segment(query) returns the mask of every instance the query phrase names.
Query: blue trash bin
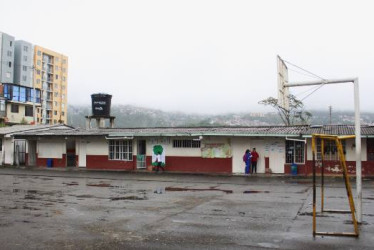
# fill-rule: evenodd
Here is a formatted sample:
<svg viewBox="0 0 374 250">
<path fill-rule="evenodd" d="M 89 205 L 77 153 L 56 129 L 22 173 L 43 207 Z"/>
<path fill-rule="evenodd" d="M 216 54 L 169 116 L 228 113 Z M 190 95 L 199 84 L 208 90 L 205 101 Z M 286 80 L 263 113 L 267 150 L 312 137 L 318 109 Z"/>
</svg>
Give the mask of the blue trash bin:
<svg viewBox="0 0 374 250">
<path fill-rule="evenodd" d="M 291 174 L 294 176 L 298 175 L 297 174 L 297 164 L 293 163 L 291 166 Z"/>
<path fill-rule="evenodd" d="M 53 160 L 49 158 L 47 160 L 47 167 L 49 168 L 53 167 Z"/>
</svg>

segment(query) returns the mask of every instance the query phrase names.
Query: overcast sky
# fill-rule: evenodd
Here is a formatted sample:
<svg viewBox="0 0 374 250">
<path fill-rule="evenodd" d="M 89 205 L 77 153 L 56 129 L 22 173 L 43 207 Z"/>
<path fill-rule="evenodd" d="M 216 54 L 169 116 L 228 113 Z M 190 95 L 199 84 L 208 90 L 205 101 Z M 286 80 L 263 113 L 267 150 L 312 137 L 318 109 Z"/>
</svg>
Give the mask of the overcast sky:
<svg viewBox="0 0 374 250">
<path fill-rule="evenodd" d="M 359 77 L 361 106 L 362 111 L 374 111 L 374 35 L 373 31 L 374 17 L 371 1 L 223 1 L 175 1 L 120 1 L 108 0 L 102 1 L 0 0 L 0 31 L 69 56 L 68 104 L 90 104 L 90 94 L 101 92 L 113 94 L 112 104 L 129 104 L 171 111 L 212 114 L 231 112 L 270 111 L 257 103 L 268 96 L 277 97 L 277 77 L 276 56 L 280 55 L 284 59 L 327 79 L 334 78 Z M 303 101 L 308 109 L 326 109 L 332 104 L 334 110 L 353 110 L 353 84 L 348 84 L 324 86 Z M 290 82 L 315 79 L 299 73 L 301 69 L 293 68 L 289 72 Z M 309 88 L 293 88 L 291 92 L 301 99 L 310 93 Z"/>
</svg>

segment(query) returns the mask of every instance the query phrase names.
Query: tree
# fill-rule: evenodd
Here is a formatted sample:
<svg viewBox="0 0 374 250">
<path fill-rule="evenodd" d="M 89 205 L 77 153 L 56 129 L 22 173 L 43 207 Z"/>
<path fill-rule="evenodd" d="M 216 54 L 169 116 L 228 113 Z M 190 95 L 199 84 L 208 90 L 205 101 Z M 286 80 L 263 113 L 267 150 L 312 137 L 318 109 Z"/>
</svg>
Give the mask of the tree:
<svg viewBox="0 0 374 250">
<path fill-rule="evenodd" d="M 308 124 L 312 115 L 311 113 L 305 110 L 304 109 L 304 105 L 302 101 L 297 99 L 294 95 L 290 95 L 288 96 L 289 100 L 289 108 L 287 109 L 278 104 L 278 99 L 272 97 L 268 97 L 258 103 L 266 106 L 270 106 L 276 109 L 281 119 L 286 126 L 294 125 L 299 124 L 304 124 L 302 125 Z"/>
</svg>

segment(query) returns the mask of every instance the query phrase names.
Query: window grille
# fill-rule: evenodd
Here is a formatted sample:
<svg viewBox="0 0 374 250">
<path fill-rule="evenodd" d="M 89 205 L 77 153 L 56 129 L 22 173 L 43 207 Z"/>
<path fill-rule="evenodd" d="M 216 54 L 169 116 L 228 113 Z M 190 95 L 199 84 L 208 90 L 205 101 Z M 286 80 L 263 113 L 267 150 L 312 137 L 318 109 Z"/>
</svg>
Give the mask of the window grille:
<svg viewBox="0 0 374 250">
<path fill-rule="evenodd" d="M 132 140 L 109 140 L 109 159 L 112 160 L 119 160 L 132 161 Z"/>
<path fill-rule="evenodd" d="M 305 143 L 301 141 L 296 141 L 286 140 L 286 163 L 304 163 L 305 151 Z"/>
<path fill-rule="evenodd" d="M 201 146 L 201 142 L 197 140 L 173 140 L 173 147 L 176 148 L 200 148 Z"/>
<path fill-rule="evenodd" d="M 337 161 L 339 160 L 339 156 L 336 145 L 335 141 L 329 140 L 324 140 L 324 160 L 327 161 Z M 321 155 L 321 140 L 319 137 L 317 140 L 317 160 L 322 160 Z M 343 153 L 346 154 L 346 144 L 345 140 L 343 140 L 341 141 L 343 148 Z"/>
</svg>

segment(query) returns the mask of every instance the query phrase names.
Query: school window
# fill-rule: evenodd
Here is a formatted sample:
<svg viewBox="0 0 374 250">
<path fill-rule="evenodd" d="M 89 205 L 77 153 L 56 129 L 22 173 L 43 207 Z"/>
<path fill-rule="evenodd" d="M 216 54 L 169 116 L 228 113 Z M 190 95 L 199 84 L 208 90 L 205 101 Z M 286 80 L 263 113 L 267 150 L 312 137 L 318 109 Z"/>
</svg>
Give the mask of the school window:
<svg viewBox="0 0 374 250">
<path fill-rule="evenodd" d="M 132 140 L 109 140 L 109 160 L 120 160 L 131 161 L 132 159 Z"/>
<path fill-rule="evenodd" d="M 14 113 L 18 113 L 19 111 L 19 105 L 15 104 L 11 104 L 11 112 Z"/>
<path fill-rule="evenodd" d="M 33 107 L 31 106 L 25 106 L 25 116 L 29 117 L 33 117 Z"/>
<path fill-rule="evenodd" d="M 201 142 L 197 140 L 173 140 L 173 147 L 176 148 L 200 148 L 201 146 Z"/>
<path fill-rule="evenodd" d="M 337 149 L 337 147 L 335 141 L 328 140 L 324 140 L 324 160 L 327 161 L 337 161 L 340 159 L 339 156 Z M 321 139 L 318 138 L 317 141 L 317 160 L 322 160 L 321 154 L 322 156 L 321 143 Z M 341 141 L 343 149 L 343 153 L 345 156 L 346 152 L 346 143 L 343 139 L 343 141 Z"/>
<path fill-rule="evenodd" d="M 304 163 L 304 159 L 305 151 L 304 153 L 305 147 L 305 143 L 302 141 L 296 141 L 286 140 L 286 163 Z"/>
</svg>

